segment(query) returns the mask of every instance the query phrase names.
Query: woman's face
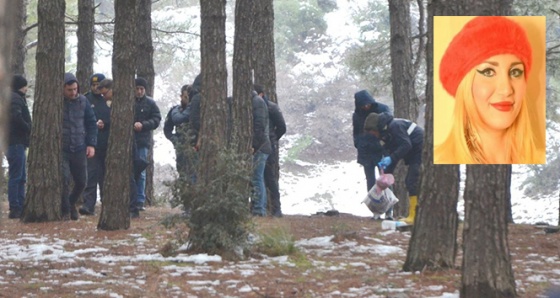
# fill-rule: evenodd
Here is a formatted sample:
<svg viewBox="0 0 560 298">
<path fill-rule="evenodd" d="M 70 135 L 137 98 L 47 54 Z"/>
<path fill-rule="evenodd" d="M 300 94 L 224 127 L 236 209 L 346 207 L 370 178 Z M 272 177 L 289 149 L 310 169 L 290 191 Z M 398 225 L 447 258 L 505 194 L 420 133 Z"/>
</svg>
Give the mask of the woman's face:
<svg viewBox="0 0 560 298">
<path fill-rule="evenodd" d="M 486 128 L 497 130 L 503 130 L 511 126 L 518 115 L 526 92 L 525 68 L 521 60 L 514 55 L 510 54 L 501 54 L 490 57 L 475 67 L 475 75 L 472 87 L 472 92 L 477 110 Z"/>
</svg>

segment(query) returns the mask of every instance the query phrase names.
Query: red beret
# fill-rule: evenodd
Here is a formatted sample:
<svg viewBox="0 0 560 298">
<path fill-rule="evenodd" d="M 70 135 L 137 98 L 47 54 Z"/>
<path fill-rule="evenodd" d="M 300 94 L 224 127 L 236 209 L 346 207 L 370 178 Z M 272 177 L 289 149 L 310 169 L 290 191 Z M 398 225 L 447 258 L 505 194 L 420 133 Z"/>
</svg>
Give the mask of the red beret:
<svg viewBox="0 0 560 298">
<path fill-rule="evenodd" d="M 531 68 L 532 60 L 532 50 L 525 31 L 519 24 L 505 17 L 499 16 L 479 16 L 470 20 L 454 38 L 449 45 L 442 58 L 439 71 L 440 75 L 440 79 L 446 91 L 454 97 L 458 86 L 466 74 L 474 67 L 491 56 L 503 54 L 513 54 L 520 58 L 525 67 L 525 76 L 526 80 Z"/>
</svg>

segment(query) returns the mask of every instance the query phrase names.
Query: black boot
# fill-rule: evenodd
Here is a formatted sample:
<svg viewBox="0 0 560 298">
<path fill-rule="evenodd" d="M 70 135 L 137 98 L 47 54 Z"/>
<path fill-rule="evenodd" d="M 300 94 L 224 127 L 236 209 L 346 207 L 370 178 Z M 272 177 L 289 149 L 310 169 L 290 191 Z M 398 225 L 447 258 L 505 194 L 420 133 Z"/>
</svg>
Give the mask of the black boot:
<svg viewBox="0 0 560 298">
<path fill-rule="evenodd" d="M 15 210 L 10 210 L 9 215 L 9 219 L 17 219 L 21 217 L 21 210 L 19 210 L 13 209 Z"/>
<path fill-rule="evenodd" d="M 70 207 L 70 219 L 73 220 L 77 220 L 79 219 L 79 215 L 77 210 L 75 206 L 75 205 L 71 206 Z"/>
</svg>

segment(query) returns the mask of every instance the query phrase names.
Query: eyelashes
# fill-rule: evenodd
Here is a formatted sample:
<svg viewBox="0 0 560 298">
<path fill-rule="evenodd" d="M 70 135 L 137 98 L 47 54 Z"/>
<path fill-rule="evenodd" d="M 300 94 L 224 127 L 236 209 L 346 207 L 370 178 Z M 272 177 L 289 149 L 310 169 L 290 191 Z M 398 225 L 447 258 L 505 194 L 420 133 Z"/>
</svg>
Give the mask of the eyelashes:
<svg viewBox="0 0 560 298">
<path fill-rule="evenodd" d="M 495 69 L 488 67 L 489 68 L 480 69 L 482 70 L 476 69 L 478 73 L 486 77 L 493 77 L 497 74 L 496 73 Z M 516 67 L 509 70 L 509 76 L 513 78 L 518 78 L 523 76 L 524 72 L 524 70 Z"/>
</svg>

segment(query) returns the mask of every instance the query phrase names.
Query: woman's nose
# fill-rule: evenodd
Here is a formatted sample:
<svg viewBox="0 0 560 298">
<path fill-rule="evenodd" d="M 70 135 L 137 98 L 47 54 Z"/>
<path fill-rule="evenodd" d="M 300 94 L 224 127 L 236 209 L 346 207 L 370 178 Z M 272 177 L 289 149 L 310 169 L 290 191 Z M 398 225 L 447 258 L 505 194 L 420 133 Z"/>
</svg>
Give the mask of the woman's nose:
<svg viewBox="0 0 560 298">
<path fill-rule="evenodd" d="M 508 74 L 501 74 L 503 75 L 498 75 L 497 87 L 497 91 L 499 95 L 506 96 L 508 96 L 512 95 L 514 91 L 511 83 L 511 79 Z"/>
</svg>

